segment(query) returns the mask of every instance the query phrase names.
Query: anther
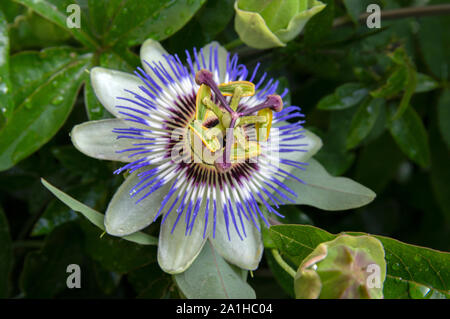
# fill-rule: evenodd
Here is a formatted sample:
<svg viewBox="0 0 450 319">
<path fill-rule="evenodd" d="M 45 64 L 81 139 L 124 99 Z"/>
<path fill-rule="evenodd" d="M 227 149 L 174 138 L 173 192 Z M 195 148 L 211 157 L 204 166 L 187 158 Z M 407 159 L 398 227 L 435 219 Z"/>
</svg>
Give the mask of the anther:
<svg viewBox="0 0 450 319">
<path fill-rule="evenodd" d="M 252 108 L 243 111 L 241 114 L 243 116 L 249 115 L 253 113 L 257 112 L 262 109 L 269 108 L 274 111 L 276 112 L 280 112 L 283 108 L 283 102 L 281 96 L 277 95 L 269 95 L 264 102 Z"/>
</svg>

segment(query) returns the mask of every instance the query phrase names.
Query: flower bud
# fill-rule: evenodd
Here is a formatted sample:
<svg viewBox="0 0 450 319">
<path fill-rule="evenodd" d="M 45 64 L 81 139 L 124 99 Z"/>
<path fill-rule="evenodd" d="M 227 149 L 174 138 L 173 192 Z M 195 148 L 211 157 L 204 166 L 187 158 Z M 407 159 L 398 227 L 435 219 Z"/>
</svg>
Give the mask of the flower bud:
<svg viewBox="0 0 450 319">
<path fill-rule="evenodd" d="M 287 42 L 295 38 L 301 31 L 310 18 L 322 10 L 326 6 L 322 2 L 315 0 L 236 0 L 235 5 L 236 16 L 235 21 L 235 29 L 242 41 L 249 46 L 260 49 L 265 49 L 285 46 Z"/>
<path fill-rule="evenodd" d="M 320 244 L 316 248 L 309 256 L 305 258 L 296 273 L 294 285 L 296 297 L 300 298 L 317 299 L 315 298 L 328 299 L 344 298 L 347 299 L 379 299 L 383 298 L 383 285 L 386 275 L 386 265 L 383 246 L 379 240 L 370 236 L 357 236 L 341 235 L 334 240 Z"/>
</svg>

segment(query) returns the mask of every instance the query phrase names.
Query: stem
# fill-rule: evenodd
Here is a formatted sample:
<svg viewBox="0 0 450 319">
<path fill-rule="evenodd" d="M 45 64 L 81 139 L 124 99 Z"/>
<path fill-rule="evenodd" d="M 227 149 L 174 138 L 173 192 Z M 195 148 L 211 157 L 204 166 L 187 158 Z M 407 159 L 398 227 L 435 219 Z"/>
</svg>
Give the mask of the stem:
<svg viewBox="0 0 450 319">
<path fill-rule="evenodd" d="M 224 48 L 228 51 L 232 50 L 237 47 L 244 44 L 240 38 L 238 38 L 224 45 Z"/>
<path fill-rule="evenodd" d="M 281 267 L 293 278 L 295 278 L 296 273 L 283 259 L 279 253 L 278 250 L 274 249 L 271 250 L 274 258 Z"/>
<path fill-rule="evenodd" d="M 436 15 L 444 15 L 450 13 L 450 4 L 444 4 L 442 5 L 435 5 L 416 7 L 410 7 L 397 9 L 387 10 L 381 10 L 381 19 L 397 19 L 409 17 L 418 17 Z M 333 26 L 335 28 L 353 23 L 349 17 L 345 16 L 334 19 Z M 362 13 L 358 18 L 358 22 L 364 22 L 371 13 Z"/>
</svg>

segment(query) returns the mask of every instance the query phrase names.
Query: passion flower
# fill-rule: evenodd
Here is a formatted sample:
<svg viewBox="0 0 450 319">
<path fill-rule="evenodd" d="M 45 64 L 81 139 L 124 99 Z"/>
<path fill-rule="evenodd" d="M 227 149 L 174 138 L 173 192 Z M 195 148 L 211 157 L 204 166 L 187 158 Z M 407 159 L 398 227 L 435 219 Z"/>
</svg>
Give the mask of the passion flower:
<svg viewBox="0 0 450 319">
<path fill-rule="evenodd" d="M 71 134 L 73 143 L 80 151 L 91 157 L 127 163 L 114 173 L 129 173 L 109 204 L 105 216 L 106 231 L 113 236 L 125 236 L 141 230 L 161 217 L 158 251 L 158 261 L 162 269 L 169 273 L 180 273 L 190 266 L 208 239 L 219 253 L 228 261 L 242 268 L 252 270 L 257 268 L 263 252 L 259 221 L 269 224 L 259 205 L 265 206 L 269 212 L 279 215 L 277 209 L 280 205 L 291 203 L 298 194 L 282 182 L 287 179 L 301 180 L 290 172 L 305 169 L 305 163 L 321 146 L 320 139 L 302 127 L 303 117 L 298 106 L 282 106 L 287 90 L 278 95 L 278 81 L 268 78 L 266 73 L 258 77 L 259 64 L 250 72 L 245 65 L 239 64 L 237 55 L 232 56 L 215 42 L 199 50 L 187 51 L 184 65 L 178 55 L 170 55 L 155 40 L 147 40 L 141 47 L 142 68 L 137 68 L 135 75 L 99 67 L 90 70 L 91 81 L 98 99 L 116 118 L 83 123 L 74 127 Z M 286 122 L 295 119 L 293 123 Z"/>
</svg>

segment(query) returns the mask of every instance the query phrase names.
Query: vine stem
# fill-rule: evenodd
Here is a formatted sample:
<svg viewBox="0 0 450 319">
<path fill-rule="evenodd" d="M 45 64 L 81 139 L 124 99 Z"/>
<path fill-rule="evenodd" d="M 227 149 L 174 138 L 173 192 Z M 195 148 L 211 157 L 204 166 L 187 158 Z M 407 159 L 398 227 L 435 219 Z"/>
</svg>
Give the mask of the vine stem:
<svg viewBox="0 0 450 319">
<path fill-rule="evenodd" d="M 283 259 L 279 253 L 278 250 L 274 249 L 271 250 L 274 258 L 281 267 L 293 278 L 295 278 L 296 273 L 295 270 L 290 267 Z"/>
<path fill-rule="evenodd" d="M 236 39 L 224 45 L 224 48 L 229 51 L 234 49 L 239 46 L 244 44 L 242 40 L 240 38 L 236 38 Z"/>
<path fill-rule="evenodd" d="M 387 10 L 381 10 L 381 19 L 394 19 L 410 17 L 418 17 L 436 15 L 441 15 L 450 14 L 450 4 L 443 4 L 441 5 L 435 5 L 414 7 L 410 7 L 397 9 Z M 333 26 L 335 28 L 346 25 L 351 23 L 352 21 L 349 17 L 345 16 L 334 19 Z M 371 13 L 363 13 L 358 18 L 358 22 L 364 22 Z"/>
</svg>

